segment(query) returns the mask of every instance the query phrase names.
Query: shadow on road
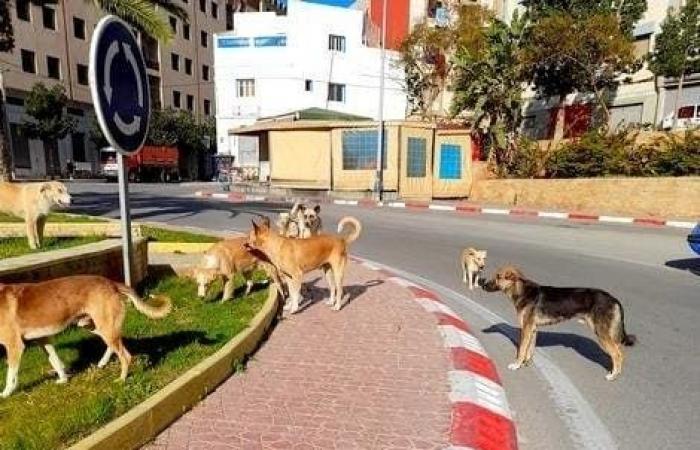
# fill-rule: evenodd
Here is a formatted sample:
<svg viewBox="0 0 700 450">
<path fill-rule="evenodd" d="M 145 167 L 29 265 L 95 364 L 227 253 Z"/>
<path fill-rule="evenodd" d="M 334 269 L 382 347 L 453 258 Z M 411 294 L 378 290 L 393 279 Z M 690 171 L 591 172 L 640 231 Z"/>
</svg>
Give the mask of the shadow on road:
<svg viewBox="0 0 700 450">
<path fill-rule="evenodd" d="M 700 276 L 700 258 L 687 258 L 689 259 L 671 260 L 666 262 L 665 265 L 672 268 L 685 271 L 689 271 L 695 275 Z"/>
<path fill-rule="evenodd" d="M 596 363 L 605 369 L 610 370 L 612 362 L 610 358 L 600 347 L 597 342 L 591 339 L 577 334 L 562 332 L 558 332 L 542 331 L 538 330 L 536 345 L 539 347 L 555 347 L 559 346 L 569 348 L 575 351 L 580 355 L 592 362 Z M 519 342 L 519 329 L 512 326 L 506 323 L 499 323 L 482 330 L 485 333 L 500 333 L 509 339 L 517 349 Z"/>
</svg>

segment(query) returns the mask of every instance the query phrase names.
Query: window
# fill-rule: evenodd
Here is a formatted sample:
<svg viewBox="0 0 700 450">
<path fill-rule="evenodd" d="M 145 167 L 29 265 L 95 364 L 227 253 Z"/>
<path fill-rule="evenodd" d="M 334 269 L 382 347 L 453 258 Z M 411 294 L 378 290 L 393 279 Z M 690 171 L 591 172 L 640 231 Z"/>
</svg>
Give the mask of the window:
<svg viewBox="0 0 700 450">
<path fill-rule="evenodd" d="M 22 98 L 11 96 L 7 96 L 5 100 L 7 104 L 11 105 L 20 106 L 24 106 L 25 104 L 24 100 Z"/>
<path fill-rule="evenodd" d="M 201 31 L 201 37 L 200 35 L 201 45 L 203 47 L 208 47 L 208 33 L 204 31 Z"/>
<path fill-rule="evenodd" d="M 237 79 L 236 81 L 237 97 L 255 97 L 255 79 Z"/>
<path fill-rule="evenodd" d="M 48 6 L 42 6 L 43 24 L 46 29 L 56 30 L 56 9 Z"/>
<path fill-rule="evenodd" d="M 88 85 L 89 83 L 88 70 L 88 65 L 78 64 L 77 67 L 77 76 L 78 84 L 83 85 Z"/>
<path fill-rule="evenodd" d="M 28 73 L 36 73 L 35 53 L 33 51 L 22 49 L 21 51 L 22 71 Z"/>
<path fill-rule="evenodd" d="M 10 131 L 13 155 L 13 163 L 16 168 L 31 168 L 31 162 L 29 144 L 28 138 L 21 133 L 20 124 L 11 123 L 10 126 Z"/>
<path fill-rule="evenodd" d="M 175 17 L 171 16 L 170 15 L 169 20 L 171 30 L 173 34 L 177 34 L 177 20 Z"/>
<path fill-rule="evenodd" d="M 181 70 L 180 69 L 180 57 L 179 55 L 175 53 L 171 53 L 171 64 L 172 70 L 177 71 Z"/>
<path fill-rule="evenodd" d="M 73 21 L 74 37 L 78 39 L 85 40 L 86 36 L 86 32 L 85 21 L 82 19 L 75 17 L 73 17 Z"/>
<path fill-rule="evenodd" d="M 650 48 L 650 42 L 651 34 L 646 34 L 644 35 L 636 36 L 633 43 L 633 53 L 635 57 L 639 59 L 648 55 Z"/>
<path fill-rule="evenodd" d="M 209 116 L 211 115 L 211 101 L 208 99 L 204 99 L 203 102 L 204 115 Z"/>
<path fill-rule="evenodd" d="M 183 24 L 183 36 L 185 40 L 190 40 L 191 35 L 190 32 L 190 25 L 188 24 Z"/>
<path fill-rule="evenodd" d="M 187 110 L 189 111 L 193 111 L 194 107 L 194 96 L 192 95 L 187 95 L 186 100 Z"/>
<path fill-rule="evenodd" d="M 202 68 L 202 79 L 205 81 L 209 81 L 210 79 L 210 67 L 207 65 L 203 65 Z"/>
<path fill-rule="evenodd" d="M 345 85 L 341 84 L 329 83 L 328 90 L 328 101 L 345 102 Z"/>
<path fill-rule="evenodd" d="M 233 28 L 234 18 L 233 20 L 234 10 L 233 5 L 232 5 L 227 2 L 225 7 L 226 9 L 226 30 L 228 31 L 233 30 Z"/>
<path fill-rule="evenodd" d="M 426 177 L 426 138 L 420 138 L 408 137 L 407 160 L 407 177 L 418 178 Z"/>
<path fill-rule="evenodd" d="M 377 152 L 378 130 L 349 130 L 342 133 L 342 164 L 343 170 L 376 170 L 377 164 Z M 383 167 L 385 170 L 387 166 L 386 149 L 386 130 L 384 134 L 383 152 L 384 156 Z"/>
<path fill-rule="evenodd" d="M 16 0 L 16 10 L 18 19 L 24 21 L 31 22 L 31 9 L 29 0 Z"/>
<path fill-rule="evenodd" d="M 211 14 L 213 18 L 217 19 L 218 17 L 218 5 L 216 2 L 212 2 L 211 7 Z"/>
<path fill-rule="evenodd" d="M 61 79 L 60 61 L 57 57 L 47 56 L 46 59 L 47 69 L 47 73 L 49 78 L 57 79 Z"/>
<path fill-rule="evenodd" d="M 188 75 L 192 75 L 192 60 L 188 58 L 185 58 L 185 73 Z"/>
<path fill-rule="evenodd" d="M 179 91 L 175 90 L 173 90 L 173 106 L 176 108 L 180 108 L 181 106 L 181 94 Z"/>
<path fill-rule="evenodd" d="M 461 157 L 461 148 L 459 145 L 449 144 L 441 144 L 440 157 L 439 178 L 446 180 L 457 180 L 461 179 L 461 170 L 462 166 Z"/>
<path fill-rule="evenodd" d="M 685 106 L 678 109 L 678 118 L 681 119 L 688 119 L 693 117 L 694 115 L 695 107 L 693 106 Z"/>
<path fill-rule="evenodd" d="M 313 81 L 309 79 L 306 79 L 305 82 L 305 91 L 307 92 L 311 92 L 313 89 Z"/>
<path fill-rule="evenodd" d="M 329 50 L 333 51 L 344 52 L 346 48 L 345 43 L 346 41 L 344 36 L 334 35 L 330 34 L 329 37 Z"/>
<path fill-rule="evenodd" d="M 72 158 L 73 162 L 86 162 L 85 139 L 85 134 L 83 133 L 77 132 L 72 134 L 71 138 L 72 142 L 73 150 Z"/>
<path fill-rule="evenodd" d="M 202 13 L 206 13 L 206 5 L 207 1 L 205 0 L 200 0 L 199 3 L 200 10 Z"/>
</svg>

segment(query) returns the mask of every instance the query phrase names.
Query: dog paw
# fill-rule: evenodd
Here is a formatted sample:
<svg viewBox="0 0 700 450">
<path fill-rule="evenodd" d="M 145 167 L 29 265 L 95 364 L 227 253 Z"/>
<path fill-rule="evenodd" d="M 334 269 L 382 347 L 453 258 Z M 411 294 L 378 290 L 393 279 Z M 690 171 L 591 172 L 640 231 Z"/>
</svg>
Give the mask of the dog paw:
<svg viewBox="0 0 700 450">
<path fill-rule="evenodd" d="M 521 366 L 521 364 L 516 362 L 512 363 L 511 362 L 508 366 L 507 365 L 508 369 L 513 371 L 518 370 Z"/>
<path fill-rule="evenodd" d="M 607 381 L 614 381 L 617 377 L 619 375 L 611 372 L 607 374 L 606 373 L 605 377 Z"/>
<path fill-rule="evenodd" d="M 333 303 L 335 303 L 333 299 L 328 299 L 323 303 L 326 305 L 331 306 L 335 304 Z"/>
</svg>

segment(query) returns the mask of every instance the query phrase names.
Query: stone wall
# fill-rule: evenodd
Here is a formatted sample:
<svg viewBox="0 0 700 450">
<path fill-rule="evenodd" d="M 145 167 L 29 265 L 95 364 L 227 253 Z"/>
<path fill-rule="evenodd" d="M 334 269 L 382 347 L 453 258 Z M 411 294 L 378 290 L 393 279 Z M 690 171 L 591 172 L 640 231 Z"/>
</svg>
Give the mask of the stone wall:
<svg viewBox="0 0 700 450">
<path fill-rule="evenodd" d="M 656 216 L 670 218 L 700 218 L 700 177 L 659 177 L 657 178 L 603 178 L 581 179 L 519 179 L 479 180 L 474 184 L 470 201 L 502 205 L 617 214 L 628 214 L 636 216 Z"/>
<path fill-rule="evenodd" d="M 0 283 L 36 282 L 70 275 L 85 274 L 103 275 L 116 281 L 123 281 L 123 264 L 121 240 L 110 239 L 104 241 L 51 252 L 43 252 L 0 260 Z M 148 248 L 146 238 L 135 238 L 133 243 L 134 247 L 134 257 L 132 273 L 132 283 L 137 284 L 146 277 L 148 266 Z"/>
</svg>

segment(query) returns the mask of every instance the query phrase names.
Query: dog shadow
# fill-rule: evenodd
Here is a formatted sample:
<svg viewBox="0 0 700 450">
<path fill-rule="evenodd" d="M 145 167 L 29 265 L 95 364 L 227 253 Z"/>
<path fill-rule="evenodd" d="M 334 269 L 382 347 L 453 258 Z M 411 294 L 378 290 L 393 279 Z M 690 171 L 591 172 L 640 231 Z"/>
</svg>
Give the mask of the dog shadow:
<svg viewBox="0 0 700 450">
<path fill-rule="evenodd" d="M 665 265 L 672 268 L 680 270 L 687 271 L 697 276 L 700 276 L 700 258 L 687 258 L 689 259 L 671 260 L 666 262 Z"/>
<path fill-rule="evenodd" d="M 574 333 L 543 331 L 538 330 L 536 344 L 537 347 L 557 347 L 557 346 L 569 348 L 575 351 L 581 356 L 599 365 L 608 371 L 612 364 L 612 360 L 602 349 L 597 342 L 589 338 Z M 510 340 L 517 350 L 520 340 L 520 329 L 512 326 L 506 323 L 499 323 L 482 330 L 483 332 L 488 334 L 497 333 L 501 334 Z"/>
<path fill-rule="evenodd" d="M 305 296 L 304 301 L 300 306 L 299 313 L 319 302 L 327 300 L 330 296 L 330 292 L 329 288 L 316 286 L 321 279 L 321 276 L 311 281 L 304 284 L 304 290 Z M 369 289 L 383 284 L 384 280 L 375 279 L 362 284 L 347 285 L 343 287 L 343 300 L 342 307 L 344 308 L 361 296 Z"/>
</svg>

